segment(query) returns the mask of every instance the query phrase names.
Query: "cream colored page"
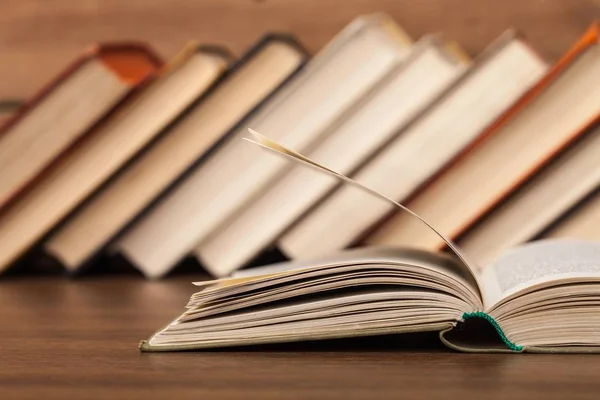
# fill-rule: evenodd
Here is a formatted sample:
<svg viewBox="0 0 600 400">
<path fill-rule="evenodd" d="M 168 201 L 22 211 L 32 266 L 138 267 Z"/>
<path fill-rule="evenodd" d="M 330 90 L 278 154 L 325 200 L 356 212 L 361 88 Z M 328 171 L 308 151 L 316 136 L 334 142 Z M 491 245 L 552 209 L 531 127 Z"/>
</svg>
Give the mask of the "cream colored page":
<svg viewBox="0 0 600 400">
<path fill-rule="evenodd" d="M 245 200 L 257 194 L 287 167 L 282 160 L 260 157 L 240 144 L 238 140 L 230 140 L 199 168 L 195 170 L 155 208 L 132 229 L 125 233 L 118 243 L 118 247 L 139 265 L 160 274 L 165 272 L 190 251 L 226 218 L 242 206 Z M 353 104 L 394 66 L 408 55 L 409 49 L 385 36 L 381 30 L 374 29 L 357 36 L 351 45 L 344 46 L 327 62 L 315 69 L 310 63 L 297 79 L 255 119 L 247 124 L 275 136 L 288 146 L 299 149 L 306 149 L 317 144 L 321 134 L 331 124 L 343 116 Z M 242 132 L 236 132 L 231 138 L 242 136 Z"/>
<path fill-rule="evenodd" d="M 401 68 L 389 78 L 379 84 L 379 89 L 356 108 L 356 112 L 329 132 L 326 139 L 309 155 L 346 175 L 380 147 L 385 140 L 427 105 L 465 69 L 466 65 L 453 63 L 436 46 L 430 46 L 405 68 Z M 287 226 L 291 224 L 327 191 L 335 186 L 340 181 L 300 166 L 296 166 L 281 179 L 275 182 L 253 202 L 232 216 L 195 249 L 206 267 L 220 275 L 227 273 L 248 261 L 264 248 L 272 243 Z M 235 252 L 222 250 L 235 246 Z M 252 229 L 252 236 L 246 233 Z"/>
<path fill-rule="evenodd" d="M 492 309 L 494 305 L 503 299 L 535 285 L 569 279 L 600 279 L 600 242 L 571 239 L 545 240 L 533 242 L 509 250 L 483 269 L 479 280 L 486 311 Z"/>
<path fill-rule="evenodd" d="M 399 270 L 417 268 L 422 268 L 425 276 L 429 270 L 441 275 L 447 276 L 465 286 L 472 293 L 469 297 L 471 302 L 477 302 L 478 288 L 475 280 L 469 269 L 452 257 L 444 254 L 437 254 L 410 249 L 380 248 L 369 247 L 346 250 L 334 253 L 330 255 L 309 260 L 286 262 L 238 271 L 232 274 L 232 280 L 243 278 L 270 279 L 274 277 L 287 275 L 295 272 L 313 270 L 318 273 L 329 268 L 339 268 L 339 272 L 355 270 L 357 266 L 364 266 L 368 265 L 379 266 L 383 268 L 392 266 Z"/>
</svg>

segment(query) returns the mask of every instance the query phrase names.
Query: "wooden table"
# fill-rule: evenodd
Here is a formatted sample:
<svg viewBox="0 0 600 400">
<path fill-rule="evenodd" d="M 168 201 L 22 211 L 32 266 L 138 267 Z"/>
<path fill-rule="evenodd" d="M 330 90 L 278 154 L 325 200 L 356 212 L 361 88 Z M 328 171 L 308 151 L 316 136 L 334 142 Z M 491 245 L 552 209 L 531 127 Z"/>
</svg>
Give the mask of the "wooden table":
<svg viewBox="0 0 600 400">
<path fill-rule="evenodd" d="M 440 346 L 434 337 L 409 338 L 408 344 L 395 338 L 384 340 L 368 340 L 221 351 L 156 354 L 139 354 L 136 344 L 179 313 L 194 289 L 189 282 L 197 277 L 182 276 L 159 282 L 148 282 L 137 276 L 86 277 L 70 281 L 61 277 L 15 278 L 4 279 L 0 284 L 0 398 L 78 398 L 207 399 L 230 398 L 290 399 L 303 398 L 327 399 L 332 398 L 362 399 L 381 398 L 442 398 L 463 399 L 474 395 L 496 398 L 598 399 L 600 394 L 600 357 L 587 355 L 495 355 L 454 353 Z"/>
</svg>

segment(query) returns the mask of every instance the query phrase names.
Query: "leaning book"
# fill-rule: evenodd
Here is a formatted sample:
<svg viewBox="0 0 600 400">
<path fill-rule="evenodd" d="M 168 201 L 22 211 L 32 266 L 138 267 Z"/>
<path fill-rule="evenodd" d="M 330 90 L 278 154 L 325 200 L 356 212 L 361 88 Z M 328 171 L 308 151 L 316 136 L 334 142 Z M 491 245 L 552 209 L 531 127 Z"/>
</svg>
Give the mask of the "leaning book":
<svg viewBox="0 0 600 400">
<path fill-rule="evenodd" d="M 449 251 L 443 254 L 405 248 L 382 248 L 370 247 L 348 250 L 317 259 L 279 264 L 238 272 L 229 278 L 195 283 L 200 291 L 192 295 L 185 312 L 140 345 L 141 351 L 175 351 L 338 338 L 438 331 L 442 342 L 455 350 L 480 352 L 600 352 L 600 242 L 569 239 L 537 241 L 510 249 L 486 266 L 476 266 L 451 242 L 418 216 L 397 203 L 395 205 L 421 221 L 422 225 L 447 243 Z M 337 177 L 374 195 L 384 201 L 392 201 L 367 188 L 255 133 L 255 143 Z M 497 340 L 488 340 L 468 331 L 478 326 L 475 322 L 487 324 L 495 330 Z"/>
</svg>

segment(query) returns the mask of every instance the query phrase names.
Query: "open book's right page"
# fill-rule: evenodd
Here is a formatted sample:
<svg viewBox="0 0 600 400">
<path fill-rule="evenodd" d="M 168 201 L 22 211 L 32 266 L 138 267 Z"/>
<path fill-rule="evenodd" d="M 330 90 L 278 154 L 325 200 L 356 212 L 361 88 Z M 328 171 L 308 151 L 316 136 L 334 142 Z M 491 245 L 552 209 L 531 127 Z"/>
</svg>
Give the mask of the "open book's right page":
<svg viewBox="0 0 600 400">
<path fill-rule="evenodd" d="M 481 288 L 485 310 L 489 312 L 500 302 L 520 292 L 550 283 L 567 284 L 573 281 L 579 282 L 591 279 L 600 279 L 600 243 L 591 242 L 580 240 L 563 240 L 546 240 L 527 244 L 507 251 L 494 262 L 487 266 L 482 268 L 479 281 Z"/>
<path fill-rule="evenodd" d="M 484 313 L 464 313 L 463 318 L 465 325 L 460 329 L 443 331 L 439 336 L 446 345 L 457 350 L 475 352 L 504 352 L 508 351 L 546 353 L 600 353 L 600 242 L 575 239 L 535 241 L 508 251 L 480 271 L 478 279 L 484 302 Z M 496 344 L 490 347 L 489 343 L 471 339 L 479 330 L 480 325 L 469 324 L 468 320 L 474 317 L 487 320 L 495 329 L 504 346 Z"/>
</svg>

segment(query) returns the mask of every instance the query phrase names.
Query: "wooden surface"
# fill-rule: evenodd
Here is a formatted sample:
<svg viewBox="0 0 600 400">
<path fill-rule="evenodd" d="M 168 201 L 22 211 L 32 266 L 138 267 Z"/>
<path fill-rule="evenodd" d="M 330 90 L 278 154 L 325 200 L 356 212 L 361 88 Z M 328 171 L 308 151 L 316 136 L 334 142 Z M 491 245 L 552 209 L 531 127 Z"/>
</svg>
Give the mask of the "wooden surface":
<svg viewBox="0 0 600 400">
<path fill-rule="evenodd" d="M 287 399 L 310 398 L 320 399 L 429 398 L 461 399 L 476 395 L 486 399 L 504 398 L 597 399 L 600 392 L 600 357 L 591 355 L 489 355 L 455 353 L 445 349 L 432 337 L 419 341 L 419 347 L 406 348 L 406 343 L 398 339 L 383 342 L 374 340 L 348 342 L 344 344 L 279 346 L 272 348 L 203 352 L 144 354 L 138 352 L 137 343 L 181 312 L 193 288 L 189 283 L 194 277 L 181 277 L 159 282 L 147 282 L 136 276 L 87 278 L 71 281 L 60 278 L 7 278 L 0 284 L 0 396 L 3 400 L 15 398 L 64 398 L 221 399 Z"/>
<path fill-rule="evenodd" d="M 514 26 L 521 29 L 548 59 L 556 59 L 582 32 L 593 19 L 600 17 L 600 0 L 328 0 L 45 0 L 0 0 L 0 98 L 23 97 L 29 96 L 88 44 L 98 41 L 130 39 L 149 41 L 165 57 L 173 56 L 189 39 L 224 44 L 238 55 L 266 31 L 284 31 L 296 34 L 312 52 L 316 51 L 350 20 L 358 14 L 379 11 L 389 12 L 415 39 L 428 32 L 440 32 L 462 44 L 469 53 L 476 54 L 508 27 Z"/>
</svg>

